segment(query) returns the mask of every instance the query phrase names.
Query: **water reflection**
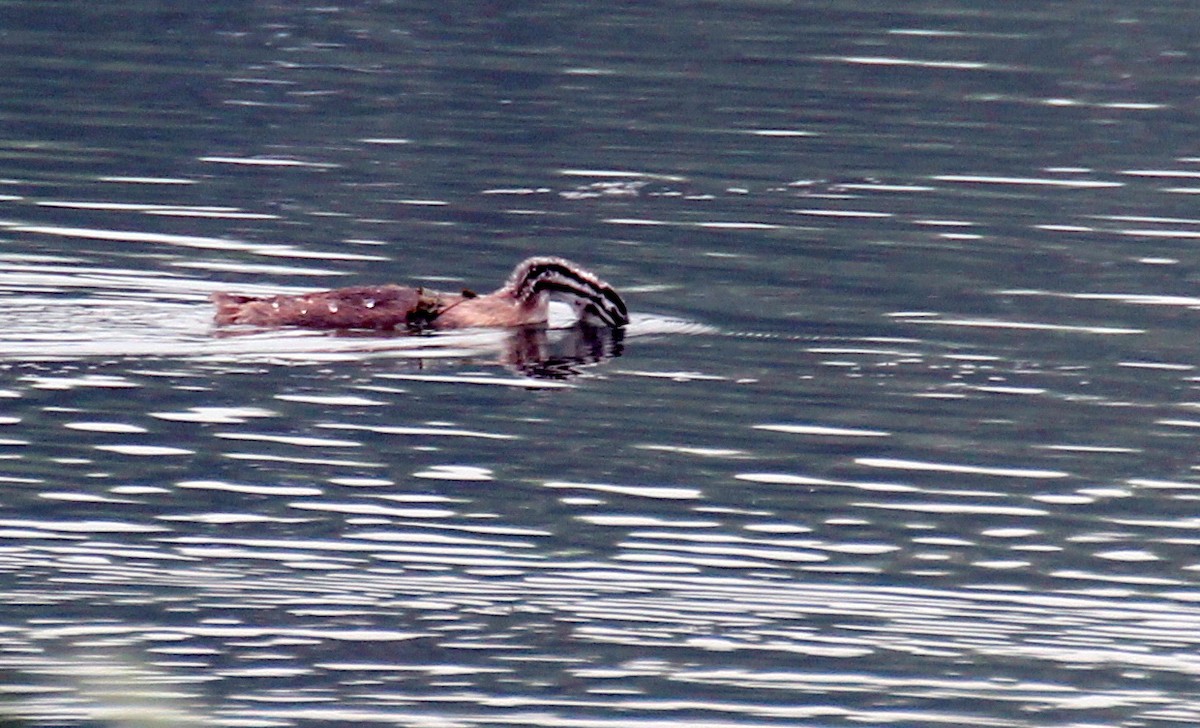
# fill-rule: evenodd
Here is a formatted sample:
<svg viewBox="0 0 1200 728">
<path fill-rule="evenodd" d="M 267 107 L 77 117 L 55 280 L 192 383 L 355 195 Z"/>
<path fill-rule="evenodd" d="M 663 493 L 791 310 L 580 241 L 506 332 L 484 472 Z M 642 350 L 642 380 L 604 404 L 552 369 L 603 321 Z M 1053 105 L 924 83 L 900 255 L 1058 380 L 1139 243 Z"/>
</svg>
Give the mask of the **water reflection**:
<svg viewBox="0 0 1200 728">
<path fill-rule="evenodd" d="M 165 14 L 155 2 L 14 2 L 1 5 L 8 103 L 0 121 L 0 673 L 19 715 L 42 725 L 99 724 L 148 699 L 186 720 L 227 725 L 603 726 L 720 725 L 1174 725 L 1200 722 L 1196 505 L 1200 489 L 1196 298 L 1194 20 L 1176 4 L 1150 1 L 1105 14 L 1080 1 L 1037 9 L 933 3 L 875 11 L 855 1 L 596 6 L 559 2 L 426 9 L 372 0 L 340 5 L 216 0 L 199 9 Z M 278 330 L 217 337 L 206 298 L 215 289 L 279 294 L 350 281 L 419 279 L 451 289 L 504 277 L 512 261 L 542 251 L 610 269 L 639 312 L 622 338 L 580 328 L 389 338 Z"/>
<path fill-rule="evenodd" d="M 624 330 L 580 324 L 564 332 L 550 332 L 543 328 L 525 328 L 511 334 L 506 343 L 505 351 L 501 354 L 501 361 L 515 371 L 531 377 L 543 379 L 568 379 L 582 374 L 590 367 L 622 354 L 624 346 Z"/>
</svg>

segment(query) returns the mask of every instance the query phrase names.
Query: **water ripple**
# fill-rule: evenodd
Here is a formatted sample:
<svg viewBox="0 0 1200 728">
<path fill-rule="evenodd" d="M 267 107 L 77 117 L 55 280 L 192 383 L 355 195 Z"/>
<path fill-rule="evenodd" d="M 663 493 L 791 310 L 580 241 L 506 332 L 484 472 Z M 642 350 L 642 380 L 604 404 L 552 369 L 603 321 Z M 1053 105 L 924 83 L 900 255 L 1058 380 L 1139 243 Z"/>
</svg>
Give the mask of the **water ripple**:
<svg viewBox="0 0 1200 728">
<path fill-rule="evenodd" d="M 319 252 L 280 244 L 257 244 L 223 238 L 157 233 L 127 230 L 113 230 L 13 223 L 9 222 L 0 226 L 13 232 L 30 233 L 80 239 L 166 245 L 205 250 L 246 252 L 266 256 L 351 261 L 374 261 L 387 260 L 383 257 L 338 251 Z"/>
<path fill-rule="evenodd" d="M 985 475 L 1014 478 L 1033 478 L 1037 479 L 1070 477 L 1070 473 L 1062 471 L 1035 469 L 968 465 L 949 463 L 928 462 L 888 458 L 858 458 L 854 462 L 871 467 L 890 469 L 938 471 L 942 472 Z"/>
</svg>

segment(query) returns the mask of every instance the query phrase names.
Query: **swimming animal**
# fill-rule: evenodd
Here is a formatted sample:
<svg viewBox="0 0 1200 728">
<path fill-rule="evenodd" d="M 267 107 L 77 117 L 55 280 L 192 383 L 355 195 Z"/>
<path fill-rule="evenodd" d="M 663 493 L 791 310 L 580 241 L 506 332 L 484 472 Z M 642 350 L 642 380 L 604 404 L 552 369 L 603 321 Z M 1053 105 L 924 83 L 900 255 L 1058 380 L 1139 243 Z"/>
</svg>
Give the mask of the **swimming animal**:
<svg viewBox="0 0 1200 728">
<path fill-rule="evenodd" d="M 481 295 L 465 290 L 456 294 L 390 284 L 348 287 L 303 294 L 259 297 L 218 292 L 210 296 L 216 307 L 215 322 L 220 325 L 287 326 L 324 329 L 359 329 L 394 330 L 414 332 L 479 327 L 517 327 L 547 323 L 549 298 L 569 303 L 581 322 L 619 328 L 629 323 L 628 308 L 612 286 L 576 264 L 558 257 L 532 257 L 518 264 L 504 285 L 492 293 Z"/>
</svg>

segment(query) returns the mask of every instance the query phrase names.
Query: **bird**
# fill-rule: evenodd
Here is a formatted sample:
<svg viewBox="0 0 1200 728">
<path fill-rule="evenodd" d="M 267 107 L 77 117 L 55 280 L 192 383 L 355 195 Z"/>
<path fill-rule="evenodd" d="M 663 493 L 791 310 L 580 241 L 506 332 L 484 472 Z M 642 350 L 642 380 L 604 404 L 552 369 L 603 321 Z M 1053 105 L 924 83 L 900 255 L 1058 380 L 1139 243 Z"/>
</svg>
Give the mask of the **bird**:
<svg viewBox="0 0 1200 728">
<path fill-rule="evenodd" d="M 607 283 L 575 263 L 557 257 L 542 256 L 528 258 L 517 265 L 505 284 L 494 292 L 482 295 L 466 290 L 455 294 L 392 284 L 356 286 L 294 295 L 252 296 L 223 292 L 212 293 L 211 300 L 216 305 L 215 323 L 219 325 L 247 325 L 263 327 L 289 326 L 316 329 L 367 329 L 413 333 L 478 327 L 501 328 L 542 325 L 548 322 L 548 301 L 552 298 L 569 303 L 581 323 L 619 328 L 629 324 L 628 310 L 621 296 Z"/>
</svg>

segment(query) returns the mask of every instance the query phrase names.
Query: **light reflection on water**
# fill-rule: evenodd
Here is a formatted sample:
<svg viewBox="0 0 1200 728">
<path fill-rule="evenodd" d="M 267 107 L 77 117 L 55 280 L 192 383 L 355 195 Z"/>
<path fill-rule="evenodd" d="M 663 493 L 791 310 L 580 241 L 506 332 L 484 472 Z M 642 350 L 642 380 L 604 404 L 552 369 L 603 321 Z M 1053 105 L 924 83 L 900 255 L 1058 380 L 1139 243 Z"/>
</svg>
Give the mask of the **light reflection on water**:
<svg viewBox="0 0 1200 728">
<path fill-rule="evenodd" d="M 837 1 L 817 7 L 728 4 L 639 11 L 558 3 L 443 14 L 368 2 L 342 8 L 212 3 L 166 20 L 143 3 L 14 3 L 4 26 L 9 105 L 0 118 L 0 573 L 0 697 L 33 724 L 382 725 L 1173 725 L 1197 722 L 1196 460 L 1195 238 L 1191 36 L 1180 9 L 1148 3 L 1108 15 L 1076 2 L 1040 11 L 928 7 L 880 14 Z M 635 318 L 622 341 L 481 331 L 428 337 L 337 336 L 318 331 L 214 331 L 207 295 L 221 288 L 262 294 L 395 279 L 450 288 L 496 282 L 529 253 L 559 253 L 598 269 L 629 299 Z"/>
<path fill-rule="evenodd" d="M 132 614 L 114 621 L 44 620 L 9 643 L 10 651 L 31 651 L 9 662 L 35 678 L 55 675 L 55 645 L 88 644 L 149 654 L 165 672 L 253 683 L 252 692 L 230 697 L 220 710 L 258 719 L 366 720 L 394 725 L 393 707 L 406 706 L 409 719 L 451 718 L 466 723 L 522 720 L 528 710 L 563 711 L 581 707 L 623 711 L 633 723 L 698 714 L 724 720 L 821 715 L 821 696 L 841 695 L 841 717 L 877 721 L 894 712 L 911 720 L 951 722 L 953 713 L 935 707 L 973 700 L 1019 700 L 1029 711 L 1093 711 L 1159 706 L 1166 697 L 1156 691 L 1069 687 L 1048 677 L 1055 671 L 1122 665 L 1122 669 L 1195 675 L 1195 618 L 1153 602 L 1135 601 L 1115 591 L 1054 596 L 982 589 L 975 592 L 779 580 L 743 548 L 695 549 L 687 561 L 668 558 L 611 563 L 540 553 L 533 539 L 546 539 L 547 533 L 474 534 L 469 528 L 460 536 L 421 531 L 349 532 L 334 541 L 245 539 L 162 539 L 164 551 L 47 545 L 7 553 L 8 563 L 33 572 L 52 568 L 61 575 L 55 596 L 12 594 L 70 614 L 102 592 L 111 598 L 114 615 L 154 606 L 118 595 L 159 593 L 162 606 L 180 616 L 168 624 L 140 624 Z M 302 686 L 322 683 L 348 686 L 335 705 Z M 954 672 L 896 670 L 902 664 L 955 664 Z M 1168 655 L 1145 650 L 1145 641 L 1168 641 L 1178 648 Z M 873 706 L 880 691 L 896 696 L 893 710 Z M 1044 665 L 1042 677 L 1026 674 L 1018 667 L 1034 660 Z M 696 664 L 696 654 L 720 655 L 723 666 Z M 167 683 L 181 690 L 191 681 L 173 677 Z M 667 703 L 655 697 L 666 689 L 677 696 Z"/>
<path fill-rule="evenodd" d="M 542 444 L 537 464 L 521 456 L 548 423 L 483 415 L 473 423 L 411 418 L 411 385 L 462 388 L 455 375 L 432 377 L 366 369 L 363 362 L 341 364 L 341 375 L 299 390 L 286 370 L 269 370 L 255 402 L 221 408 L 192 397 L 146 413 L 75 406 L 55 414 L 54 399 L 44 400 L 36 422 L 14 417 L 4 427 L 44 442 L 59 428 L 78 433 L 55 476 L 38 476 L 34 441 L 5 440 L 16 460 L 7 501 L 21 516 L 0 519 L 0 567 L 15 579 L 2 598 L 13 615 L 29 615 L 26 627 L 10 631 L 4 666 L 19 672 L 12 689 L 36 697 L 74 671 L 75 655 L 141 655 L 175 711 L 192 710 L 194 720 L 365 721 L 383 724 L 553 722 L 548 716 L 620 712 L 624 722 L 797 720 L 955 723 L 979 700 L 1018 703 L 1037 714 L 1111 715 L 1151 713 L 1168 698 L 1157 689 L 1129 692 L 1130 675 L 1193 675 L 1196 613 L 1178 517 L 1115 518 L 1106 502 L 1188 497 L 1192 483 L 1130 479 L 1103 487 L 1068 470 L 1070 445 L 1042 448 L 1059 468 L 987 458 L 965 461 L 888 455 L 890 440 L 912 436 L 897 420 L 885 428 L 753 417 L 719 449 L 688 440 L 670 446 L 671 428 L 632 426 L 622 447 L 657 455 L 633 458 L 634 472 L 604 480 L 593 461 L 573 471 Z M 193 372 L 148 369 L 145 361 L 120 373 L 43 372 L 14 381 L 14 399 L 98 390 L 125 391 L 198 380 Z M 808 347 L 825 381 L 856 381 L 838 361 L 927 361 L 920 342 L 889 348 L 864 342 L 838 348 Z M 607 376 L 635 388 L 704 388 L 719 407 L 727 390 L 757 385 L 717 374 L 612 369 Z M 48 693 L 23 702 L 28 713 L 70 721 L 96 714 L 107 693 L 80 679 L 73 708 Z M 1049 386 L 1021 395 L 973 392 L 1011 402 L 1055 394 Z M 794 342 L 738 338 L 762 354 Z M 1081 688 L 1068 676 L 1087 669 L 1099 682 Z M 161 422 L 198 429 L 164 438 Z M 1027 725 L 1023 719 L 991 718 L 993 725 Z M 504 408 L 532 409 L 523 394 Z M 968 356 L 971 367 L 1004 360 Z M 1097 448 L 1117 457 L 1139 448 Z M 228 375 L 208 375 L 206 389 Z"/>
<path fill-rule="evenodd" d="M 1149 715 L 1168 698 L 1156 690 L 1129 692 L 1129 675 L 1194 675 L 1195 619 L 1184 521 L 1158 512 L 1159 498 L 1186 500 L 1194 486 L 1185 480 L 1081 477 L 1094 456 L 1127 459 L 1158 447 L 1049 441 L 1014 460 L 1007 444 L 993 453 L 914 448 L 921 437 L 948 440 L 932 418 L 913 422 L 880 415 L 891 405 L 907 411 L 920 401 L 991 405 L 995 429 L 1041 400 L 1087 409 L 1129 405 L 1106 396 L 1070 394 L 1081 378 L 1098 374 L 1010 360 L 1002 346 L 943 350 L 921 339 L 706 335 L 682 338 L 652 316 L 636 358 L 603 363 L 599 380 L 578 393 L 594 406 L 619 382 L 641 405 L 623 412 L 620 437 L 583 402 L 559 401 L 557 414 L 520 396 L 464 394 L 463 383 L 535 385 L 469 367 L 429 373 L 372 365 L 372 348 L 338 349 L 339 338 L 288 331 L 213 340 L 202 303 L 77 301 L 65 285 L 35 311 L 14 280 L 8 396 L 39 403 L 5 421 L 9 518 L 0 519 L 0 567 L 15 579 L 3 599 L 26 624 L 10 632 L 4 665 L 26 714 L 67 721 L 133 710 L 112 697 L 130 692 L 79 676 L 79 661 L 138 659 L 130 679 L 164 686 L 137 694 L 165 706 L 171 720 L 401 723 L 557 722 L 545 716 L 621 713 L 624 722 L 809 720 L 956 723 L 981 700 L 1019 704 L 1036 714 Z M 74 333 L 58 352 L 35 338 L 58 306 Z M 562 455 L 589 444 L 618 456 L 610 469 Z M 663 397 L 690 390 L 698 401 L 661 422 Z M 131 410 L 86 392 L 132 392 L 152 406 Z M 325 366 L 309 379 L 276 367 L 294 339 L 300 373 Z M 1058 335 L 1115 336 L 1116 332 L 1058 326 L 1033 329 Z M 895 403 L 848 410 L 860 389 Z M 712 407 L 729 412 L 720 433 L 699 425 Z M 698 355 L 713 345 L 746 353 L 731 360 Z M 1107 503 L 1138 502 L 1133 517 L 1115 518 Z M 119 351 L 121 331 L 155 349 Z M 227 382 L 240 376 L 255 382 L 240 398 Z M 428 410 L 426 386 L 452 397 Z M 1100 680 L 1084 688 L 1068 677 L 1081 669 Z M 1184 377 L 1191 369 L 1162 365 L 1147 370 Z M 581 436 L 563 438 L 561 422 L 571 422 Z M 21 357 L 21 344 L 53 356 Z M 1023 720 L 992 717 L 993 725 L 1026 725 Z M 742 410 L 740 390 L 761 396 Z M 326 346 L 346 356 L 325 362 Z"/>
</svg>

